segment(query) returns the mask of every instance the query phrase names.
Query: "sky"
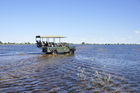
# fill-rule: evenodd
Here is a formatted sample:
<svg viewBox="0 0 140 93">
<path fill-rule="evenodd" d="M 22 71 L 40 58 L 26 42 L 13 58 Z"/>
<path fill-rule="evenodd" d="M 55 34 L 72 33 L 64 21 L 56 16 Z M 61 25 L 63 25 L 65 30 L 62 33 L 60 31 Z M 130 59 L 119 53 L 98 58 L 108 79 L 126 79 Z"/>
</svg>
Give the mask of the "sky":
<svg viewBox="0 0 140 93">
<path fill-rule="evenodd" d="M 68 37 L 64 39 L 63 42 L 79 43 L 83 42 L 90 43 L 135 43 L 140 44 L 140 0 L 0 0 L 0 41 L 7 42 L 35 42 L 35 36 L 38 35 L 58 35 L 65 36 Z"/>
</svg>

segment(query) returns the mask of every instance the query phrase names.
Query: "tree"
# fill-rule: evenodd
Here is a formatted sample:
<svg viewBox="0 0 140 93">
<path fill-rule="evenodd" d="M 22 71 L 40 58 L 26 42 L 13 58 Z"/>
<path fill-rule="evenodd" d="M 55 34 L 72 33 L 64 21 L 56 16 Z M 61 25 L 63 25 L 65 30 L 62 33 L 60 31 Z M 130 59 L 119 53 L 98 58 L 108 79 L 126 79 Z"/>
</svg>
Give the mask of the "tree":
<svg viewBox="0 0 140 93">
<path fill-rule="evenodd" d="M 0 44 L 2 44 L 2 41 L 0 41 Z"/>
<path fill-rule="evenodd" d="M 85 44 L 85 42 L 82 42 L 82 44 Z"/>
</svg>

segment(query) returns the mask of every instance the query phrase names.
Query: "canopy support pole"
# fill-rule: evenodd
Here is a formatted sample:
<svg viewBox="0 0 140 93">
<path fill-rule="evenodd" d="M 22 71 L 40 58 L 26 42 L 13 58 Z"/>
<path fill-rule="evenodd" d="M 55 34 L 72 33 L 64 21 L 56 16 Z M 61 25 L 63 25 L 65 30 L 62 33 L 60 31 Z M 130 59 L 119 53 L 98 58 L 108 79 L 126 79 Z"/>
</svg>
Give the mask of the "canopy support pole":
<svg viewBox="0 0 140 93">
<path fill-rule="evenodd" d="M 59 43 L 61 43 L 61 38 L 59 38 Z"/>
<path fill-rule="evenodd" d="M 55 43 L 55 38 L 53 38 L 53 42 Z"/>
</svg>

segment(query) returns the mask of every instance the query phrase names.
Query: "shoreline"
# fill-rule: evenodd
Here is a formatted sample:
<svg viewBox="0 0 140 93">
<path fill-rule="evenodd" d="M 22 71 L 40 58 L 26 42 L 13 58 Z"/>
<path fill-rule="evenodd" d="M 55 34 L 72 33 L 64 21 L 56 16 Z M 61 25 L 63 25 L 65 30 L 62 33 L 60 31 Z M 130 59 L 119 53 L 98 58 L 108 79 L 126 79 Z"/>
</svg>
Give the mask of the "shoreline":
<svg viewBox="0 0 140 93">
<path fill-rule="evenodd" d="M 22 44 L 18 43 L 20 44 L 0 44 L 1 45 L 36 45 L 34 44 Z"/>
<path fill-rule="evenodd" d="M 91 43 L 83 44 L 74 44 L 70 43 L 70 45 L 140 45 L 140 44 L 89 44 Z M 12 44 L 14 43 L 8 43 L 10 44 L 7 43 L 5 44 L 0 44 L 1 45 L 35 45 L 35 43 L 26 44 L 22 43 L 16 43 Z"/>
</svg>

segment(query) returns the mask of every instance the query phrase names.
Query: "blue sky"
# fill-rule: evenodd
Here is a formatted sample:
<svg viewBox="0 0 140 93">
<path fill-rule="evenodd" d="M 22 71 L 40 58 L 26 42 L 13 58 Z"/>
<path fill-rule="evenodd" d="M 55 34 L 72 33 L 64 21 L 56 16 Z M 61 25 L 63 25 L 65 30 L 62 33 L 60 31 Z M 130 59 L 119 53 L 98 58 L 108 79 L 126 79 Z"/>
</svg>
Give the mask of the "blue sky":
<svg viewBox="0 0 140 93">
<path fill-rule="evenodd" d="M 10 41 L 11 42 L 32 42 L 36 41 L 34 40 L 36 35 L 62 35 L 68 37 L 63 41 L 70 42 L 79 43 L 83 42 L 94 43 L 140 43 L 140 0 L 0 0 L 0 41 L 6 42 Z"/>
</svg>

